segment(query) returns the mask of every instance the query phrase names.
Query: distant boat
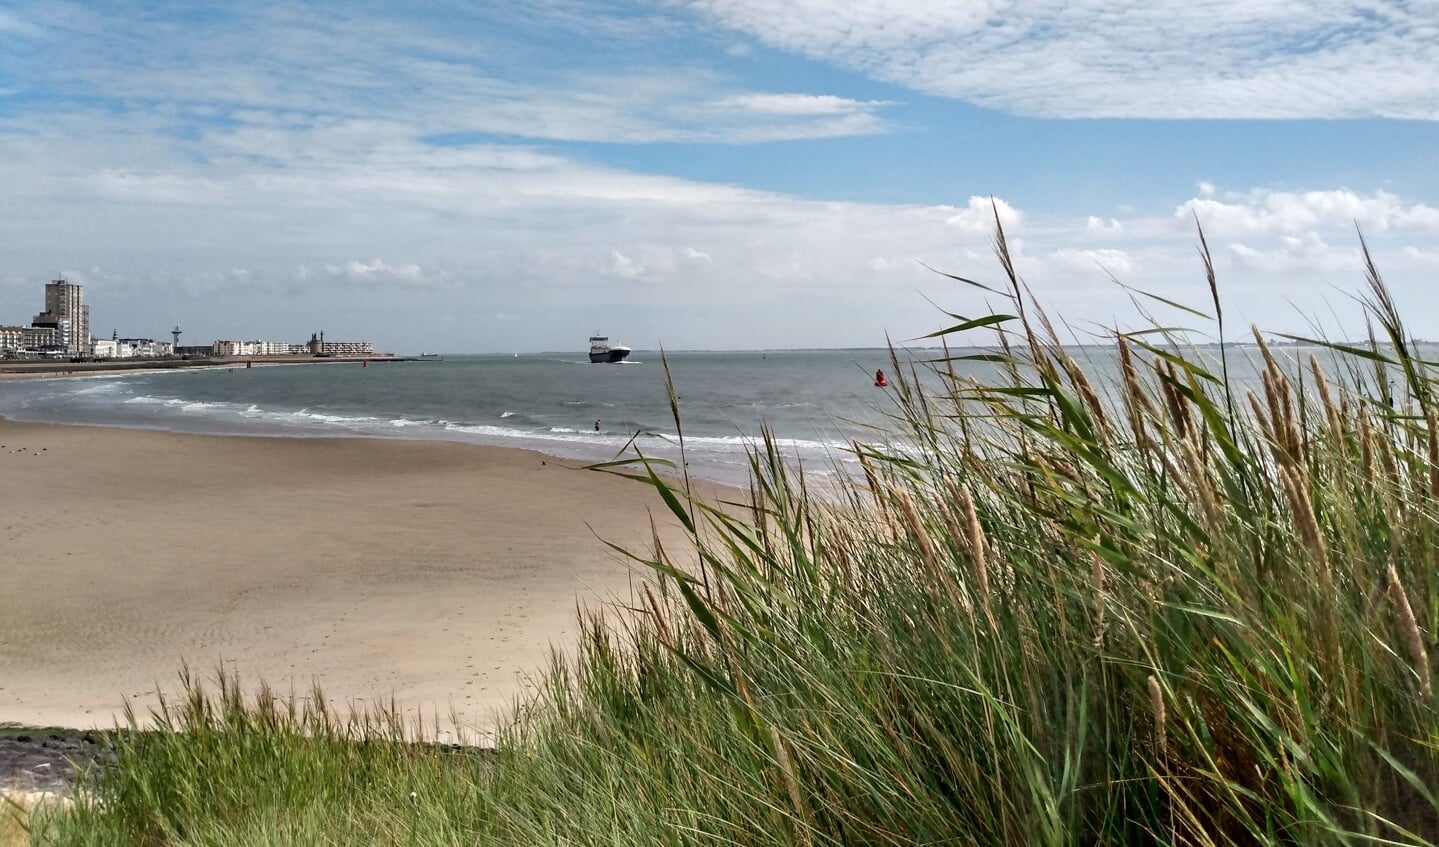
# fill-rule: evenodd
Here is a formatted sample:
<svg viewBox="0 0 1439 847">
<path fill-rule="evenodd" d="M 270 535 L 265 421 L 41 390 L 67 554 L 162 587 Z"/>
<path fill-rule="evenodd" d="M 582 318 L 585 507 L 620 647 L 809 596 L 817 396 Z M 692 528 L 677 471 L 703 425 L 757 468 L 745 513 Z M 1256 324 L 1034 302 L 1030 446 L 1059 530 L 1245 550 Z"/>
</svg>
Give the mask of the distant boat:
<svg viewBox="0 0 1439 847">
<path fill-rule="evenodd" d="M 595 334 L 589 338 L 590 345 L 589 356 L 591 363 L 619 363 L 628 357 L 632 351 L 629 347 L 622 345 L 610 345 L 608 337 Z"/>
<path fill-rule="evenodd" d="M 419 359 L 425 361 L 443 361 L 443 355 L 438 353 L 419 353 Z"/>
</svg>

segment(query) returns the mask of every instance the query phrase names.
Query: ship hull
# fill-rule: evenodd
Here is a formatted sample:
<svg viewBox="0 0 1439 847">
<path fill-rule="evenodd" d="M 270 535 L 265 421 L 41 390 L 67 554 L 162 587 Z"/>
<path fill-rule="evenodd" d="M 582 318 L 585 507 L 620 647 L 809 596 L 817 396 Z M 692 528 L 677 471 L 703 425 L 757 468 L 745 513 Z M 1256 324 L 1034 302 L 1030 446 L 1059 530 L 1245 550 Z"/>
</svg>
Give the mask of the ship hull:
<svg viewBox="0 0 1439 847">
<path fill-rule="evenodd" d="M 630 355 L 631 350 L 627 348 L 613 348 L 603 352 L 591 352 L 589 355 L 591 363 L 617 363 L 622 361 Z"/>
</svg>

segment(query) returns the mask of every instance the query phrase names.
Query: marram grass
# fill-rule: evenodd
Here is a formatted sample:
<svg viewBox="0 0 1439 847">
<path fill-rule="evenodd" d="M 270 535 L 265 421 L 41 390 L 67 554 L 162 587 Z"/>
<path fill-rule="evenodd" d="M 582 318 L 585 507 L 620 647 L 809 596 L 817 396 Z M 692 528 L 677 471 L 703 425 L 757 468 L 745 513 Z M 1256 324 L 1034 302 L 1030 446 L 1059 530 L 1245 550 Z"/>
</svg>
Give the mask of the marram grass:
<svg viewBox="0 0 1439 847">
<path fill-rule="evenodd" d="M 771 442 L 754 453 L 751 503 L 705 503 L 654 473 L 657 463 L 605 468 L 656 486 L 694 536 L 695 550 L 636 554 L 653 577 L 622 614 L 587 615 L 577 654 L 554 659 L 538 697 L 520 707 L 493 754 L 481 756 L 410 743 L 387 714 L 344 725 L 316 701 L 244 700 L 234 679 L 165 709 L 159 732 L 124 735 L 117 766 L 105 772 L 72 811 L 49 818 L 36 841 L 57 844 L 739 844 L 1424 844 L 1439 838 L 1434 658 L 1439 609 L 1439 381 L 1405 334 L 1398 311 L 1371 265 L 1365 302 L 1374 331 L 1367 345 L 1320 344 L 1324 355 L 1290 366 L 1262 345 L 1254 389 L 1230 375 L 1229 353 L 1186 347 L 1162 329 L 1117 335 L 1112 379 L 1072 359 L 1013 272 L 1001 230 L 997 239 L 1010 313 L 958 322 L 940 335 L 967 343 L 988 332 L 987 381 L 966 379 L 958 353 L 907 372 L 896 359 L 898 413 L 888 442 L 855 446 L 864 474 L 837 497 L 816 495 Z M 1212 319 L 1225 332 L 1211 268 Z"/>
</svg>

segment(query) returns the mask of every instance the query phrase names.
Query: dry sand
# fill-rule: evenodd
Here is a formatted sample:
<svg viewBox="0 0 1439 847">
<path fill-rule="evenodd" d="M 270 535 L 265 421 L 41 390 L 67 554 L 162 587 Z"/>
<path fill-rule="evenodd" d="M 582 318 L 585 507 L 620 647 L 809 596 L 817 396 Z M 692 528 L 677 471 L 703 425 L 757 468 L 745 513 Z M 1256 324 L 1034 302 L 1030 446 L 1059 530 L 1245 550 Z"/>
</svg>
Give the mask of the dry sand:
<svg viewBox="0 0 1439 847">
<path fill-rule="evenodd" d="M 0 421 L 0 721 L 87 728 L 111 726 L 128 696 L 144 713 L 160 692 L 174 693 L 182 664 L 209 678 L 222 664 L 251 683 L 262 677 L 278 690 L 306 693 L 316 681 L 334 703 L 359 705 L 393 697 L 409 719 L 457 716 L 472 739 L 526 687 L 521 678 L 543 667 L 552 646 L 573 643 L 577 604 L 629 597 L 630 567 L 598 539 L 646 548 L 651 512 L 665 524 L 671 550 L 683 545 L 676 527 L 649 486 L 593 472 L 529 452 L 447 443 L 354 439 L 218 437 Z"/>
</svg>

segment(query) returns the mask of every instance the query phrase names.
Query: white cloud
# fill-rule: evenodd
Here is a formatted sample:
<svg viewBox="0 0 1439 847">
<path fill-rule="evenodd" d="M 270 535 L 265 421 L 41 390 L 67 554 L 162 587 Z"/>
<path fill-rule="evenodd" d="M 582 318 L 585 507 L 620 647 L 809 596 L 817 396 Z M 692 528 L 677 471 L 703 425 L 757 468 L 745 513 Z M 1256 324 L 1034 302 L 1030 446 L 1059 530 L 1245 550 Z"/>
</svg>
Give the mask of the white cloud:
<svg viewBox="0 0 1439 847">
<path fill-rule="evenodd" d="M 716 101 L 716 105 L 760 114 L 783 115 L 842 115 L 858 113 L 868 113 L 888 104 L 881 101 L 860 101 L 829 95 L 818 95 L 786 93 L 752 93 L 726 97 Z"/>
<path fill-rule="evenodd" d="M 449 350 L 564 349 L 598 320 L 638 345 L 661 335 L 687 346 L 881 344 L 884 330 L 908 338 L 936 328 L 936 313 L 925 297 L 964 313 L 983 308 L 983 296 L 924 267 L 1000 284 L 991 246 L 996 208 L 1026 281 L 1058 316 L 1108 321 L 1129 306 L 1104 276 L 1201 307 L 1207 299 L 1188 210 L 1200 210 L 1232 306 L 1269 326 L 1294 328 L 1292 302 L 1305 302 L 1305 285 L 1360 286 L 1352 219 L 1359 218 L 1401 301 L 1424 304 L 1432 271 L 1433 208 L 1392 192 L 1322 187 L 1309 191 L 1202 189 L 1188 201 L 1143 209 L 1055 215 L 975 194 L 959 206 L 836 202 L 611 168 L 525 145 L 490 143 L 456 148 L 425 145 L 401 122 L 337 120 L 213 129 L 199 140 L 156 143 L 158 115 L 60 114 L 0 138 L 0 182 L 29 214 L 0 217 L 5 267 L 23 268 L 34 285 L 52 273 L 56 256 L 89 272 L 97 321 L 137 335 L 155 335 L 177 323 L 198 335 L 305 337 L 320 325 L 394 349 L 435 348 L 440 331 Z M 499 311 L 532 317 L 475 335 L 472 321 L 439 322 L 442 315 L 483 316 Z M 0 322 L 27 319 L 32 312 L 0 315 Z M 635 314 L 655 323 L 630 329 Z M 347 326 L 333 312 L 345 302 Z"/>
<path fill-rule="evenodd" d="M 200 38 L 167 16 L 131 16 L 71 6 L 35 7 L 48 18 L 47 37 L 68 61 L 26 63 L 24 73 L 32 88 L 126 101 L 132 110 L 156 115 L 182 131 L 219 117 L 234 123 L 218 136 L 259 150 L 282 130 L 333 131 L 348 125 L 361 139 L 367 122 L 403 118 L 426 133 L 455 140 L 490 135 L 565 141 L 750 143 L 880 133 L 888 128 L 877 112 L 885 103 L 859 101 L 825 92 L 757 93 L 695 64 L 653 66 L 642 49 L 677 24 L 654 15 L 627 22 L 613 14 L 555 3 L 504 18 L 494 32 L 430 27 L 420 18 L 344 9 L 321 15 L 261 1 L 233 6 Z M 506 29 L 542 21 L 581 32 L 587 61 L 581 69 L 563 53 L 556 62 L 528 54 L 521 74 L 505 55 L 517 48 L 504 39 Z"/>
<path fill-rule="evenodd" d="M 1272 274 L 1308 274 L 1338 272 L 1356 272 L 1363 267 L 1358 245 L 1342 248 L 1332 247 L 1313 231 L 1300 235 L 1288 235 L 1278 238 L 1276 247 L 1269 249 L 1258 249 L 1239 242 L 1228 246 L 1235 267 L 1242 270 L 1252 270 Z"/>
<path fill-rule="evenodd" d="M 996 218 L 1005 228 L 1008 235 L 1022 223 L 1022 214 L 1001 198 L 990 198 L 971 195 L 967 205 L 946 219 L 946 223 L 963 232 L 973 234 L 993 234 Z"/>
<path fill-rule="evenodd" d="M 1420 203 L 1407 203 L 1398 196 L 1381 190 L 1365 195 L 1346 189 L 1288 192 L 1257 189 L 1242 195 L 1230 195 L 1217 200 L 1212 187 L 1209 191 L 1180 205 L 1174 213 L 1176 219 L 1187 228 L 1197 218 L 1206 231 L 1219 235 L 1239 235 L 1295 233 L 1318 227 L 1340 227 L 1357 225 L 1366 231 L 1382 232 L 1392 229 L 1417 229 L 1439 233 L 1439 208 Z"/>
<path fill-rule="evenodd" d="M 427 270 L 416 263 L 409 262 L 391 263 L 379 258 L 367 260 L 351 260 L 336 264 L 326 264 L 320 270 L 333 279 L 368 286 L 393 289 L 416 288 L 453 288 L 454 284 L 448 273 L 436 270 Z M 301 281 L 314 278 L 315 274 L 308 266 L 299 266 L 293 275 L 296 280 Z"/>
<path fill-rule="evenodd" d="M 1129 254 L 1124 250 L 1106 249 L 1074 249 L 1066 248 L 1052 252 L 1049 257 L 1058 265 L 1069 270 L 1114 276 L 1122 281 L 1133 272 L 1133 262 Z"/>
<path fill-rule="evenodd" d="M 1284 320 L 1289 298 L 1319 277 L 1340 285 L 1353 278 L 1357 220 L 1400 294 L 1439 310 L 1429 291 L 1439 213 L 1433 204 L 1371 186 L 1409 183 L 1379 173 L 1357 191 L 1321 177 L 1284 176 L 1301 188 L 1225 191 L 1206 181 L 1185 194 L 1107 196 L 1103 208 L 1084 208 L 1082 189 L 1062 212 L 1043 208 L 1045 193 L 1069 190 L 1023 174 L 983 174 L 1005 196 L 983 197 L 971 171 L 913 193 L 897 179 L 893 195 L 859 179 L 829 187 L 801 173 L 810 197 L 745 187 L 761 152 L 727 173 L 728 150 L 698 166 L 713 182 L 647 173 L 653 142 L 759 142 L 889 132 L 890 103 L 769 74 L 768 51 L 742 66 L 766 83 L 746 86 L 704 65 L 735 39 L 733 32 L 700 33 L 702 59 L 673 59 L 675 43 L 655 43 L 667 17 L 643 8 L 629 21 L 567 0 L 543 0 L 520 16 L 544 33 L 603 30 L 583 62 L 510 61 L 533 44 L 475 32 L 426 33 L 422 19 L 370 20 L 344 8 L 322 18 L 295 6 L 235 3 L 236 26 L 201 39 L 158 14 L 153 25 L 92 6 L 45 3 L 23 17 L 75 61 L 37 64 L 14 78 L 77 96 L 48 109 L 8 108 L 0 119 L 0 184 L 19 215 L 0 215 L 0 284 L 21 292 L 52 275 L 59 260 L 86 269 L 97 321 L 151 336 L 177 323 L 202 336 L 223 318 L 224 335 L 302 337 L 321 325 L 406 350 L 443 329 L 448 349 L 564 349 L 599 321 L 638 345 L 662 334 L 691 346 L 864 344 L 932 329 L 937 313 L 920 294 L 967 311 L 981 295 L 922 266 L 996 283 L 991 245 L 996 210 L 1027 282 L 1069 316 L 1107 318 L 1124 303 L 1102 281 L 1107 270 L 1130 284 L 1187 302 L 1206 300 L 1191 215 L 1200 215 L 1237 309 Z M 1065 9 L 865 0 L 862 4 L 715 2 L 693 5 L 712 21 L 747 9 L 753 20 L 726 24 L 757 39 L 923 88 L 1035 114 L 1098 114 L 1115 106 L 1145 114 L 1180 108 L 1189 84 L 1258 85 L 1263 73 L 1292 75 L 1289 60 L 1256 42 L 1271 0 L 1233 14 L 1227 0 L 1206 8 L 1241 45 L 1216 49 L 1213 67 L 1195 65 L 1197 49 L 1165 23 L 1159 36 L 1138 30 L 1129 15 L 1182 18 L 1190 10 L 1169 5 L 1118 12 L 1089 0 Z M 1354 86 L 1321 73 L 1297 92 L 1276 88 L 1301 111 L 1321 103 L 1341 114 L 1386 65 L 1356 63 Z M 883 158 L 896 150 L 847 144 L 790 149 L 775 161 L 828 166 L 826 148 Z M 1222 109 L 1203 92 L 1181 107 L 1240 114 L 1270 101 L 1227 90 Z M 825 201 L 843 191 L 854 197 L 953 196 L 959 204 Z M 1394 48 L 1394 61 L 1411 63 L 1422 39 L 1406 34 Z M 477 334 L 472 324 L 500 313 L 527 317 Z M 1342 33 L 1309 53 L 1359 50 Z M 550 141 L 636 142 L 599 151 Z M 507 15 L 494 4 L 470 4 L 476 15 Z M 0 77 L 17 60 L 0 53 Z"/>
<path fill-rule="evenodd" d="M 1087 216 L 1085 230 L 1088 235 L 1103 237 L 1120 235 L 1124 230 L 1124 225 L 1113 217 L 1105 219 L 1093 215 Z"/>
<path fill-rule="evenodd" d="M 1299 6 L 1285 1 L 1212 0 L 1202 3 L 1161 0 L 1144 4 L 1115 4 L 1098 0 L 1037 0 L 1020 5 L 992 0 L 878 0 L 842 4 L 811 0 L 675 0 L 710 22 L 775 46 L 925 91 L 1024 114 L 1067 117 L 1232 118 L 1330 118 L 1372 116 L 1439 119 L 1439 91 L 1431 82 L 1439 62 L 1439 32 L 1432 4 L 1385 0 L 1359 6 L 1348 0 L 1308 0 Z"/>
<path fill-rule="evenodd" d="M 673 283 L 676 277 L 714 265 L 714 259 L 709 253 L 690 247 L 679 248 L 642 242 L 626 249 L 628 253 L 610 248 L 607 260 L 601 263 L 597 270 L 600 275 L 613 278 L 638 281 L 667 282 Z"/>
<path fill-rule="evenodd" d="M 646 275 L 647 271 L 643 265 L 631 258 L 616 250 L 611 250 L 609 266 L 605 271 L 608 276 L 631 280 L 638 279 Z"/>
<path fill-rule="evenodd" d="M 1398 255 L 1408 264 L 1417 267 L 1433 269 L 1439 269 L 1439 250 L 1432 249 L 1426 250 L 1410 246 L 1406 246 L 1400 250 Z"/>
</svg>

